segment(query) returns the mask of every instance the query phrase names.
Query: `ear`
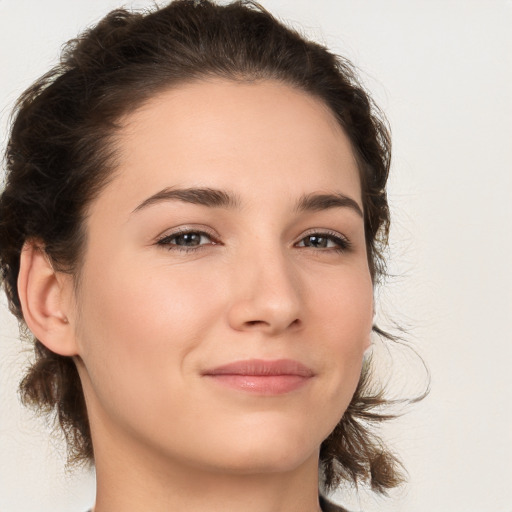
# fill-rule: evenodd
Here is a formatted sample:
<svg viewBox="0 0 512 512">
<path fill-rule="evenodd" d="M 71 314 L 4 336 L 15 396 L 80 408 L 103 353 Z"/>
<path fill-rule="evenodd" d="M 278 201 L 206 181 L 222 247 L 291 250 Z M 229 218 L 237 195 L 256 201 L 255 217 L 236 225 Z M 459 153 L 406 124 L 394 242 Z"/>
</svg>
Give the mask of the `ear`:
<svg viewBox="0 0 512 512">
<path fill-rule="evenodd" d="M 50 350 L 64 356 L 73 356 L 77 354 L 74 329 L 68 318 L 71 312 L 72 286 L 72 277 L 55 271 L 45 250 L 43 245 L 33 240 L 25 242 L 20 255 L 20 269 L 18 279 L 18 293 L 20 298 L 24 320 L 34 336 Z"/>
</svg>

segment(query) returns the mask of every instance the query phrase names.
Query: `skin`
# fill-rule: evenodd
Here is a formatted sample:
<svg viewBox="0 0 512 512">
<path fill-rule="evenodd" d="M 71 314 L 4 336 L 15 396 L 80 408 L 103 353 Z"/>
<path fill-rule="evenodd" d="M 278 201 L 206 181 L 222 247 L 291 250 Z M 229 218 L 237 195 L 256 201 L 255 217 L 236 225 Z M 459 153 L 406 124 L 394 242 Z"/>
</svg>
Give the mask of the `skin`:
<svg viewBox="0 0 512 512">
<path fill-rule="evenodd" d="M 85 393 L 94 444 L 98 486 L 95 512 L 124 511 L 312 512 L 318 510 L 318 461 L 320 445 L 343 415 L 358 382 L 364 352 L 369 346 L 373 312 L 373 292 L 366 254 L 363 218 L 351 206 L 299 212 L 293 207 L 307 193 L 341 193 L 362 205 L 357 165 L 349 141 L 327 107 L 319 100 L 278 82 L 237 83 L 214 79 L 187 84 L 160 94 L 124 119 L 118 138 L 118 168 L 114 178 L 90 206 L 86 222 L 88 236 L 78 296 L 67 276 L 53 275 L 53 287 L 37 287 L 39 273 L 49 279 L 51 272 L 35 251 L 25 252 L 21 283 L 27 317 L 33 311 L 54 323 L 37 337 L 55 351 L 75 358 Z M 220 386 L 202 374 L 207 369 L 242 359 L 294 359 L 311 368 L 315 375 L 301 388 L 278 395 L 261 395 Z M 174 200 L 158 201 L 138 207 L 157 192 L 170 187 L 205 187 L 229 191 L 240 200 L 237 208 L 211 207 Z M 189 252 L 178 251 L 182 239 L 168 237 L 181 228 L 209 233 Z M 312 247 L 310 235 L 328 231 L 351 243 L 343 251 L 334 238 Z M 31 301 L 31 285 L 40 294 Z"/>
</svg>

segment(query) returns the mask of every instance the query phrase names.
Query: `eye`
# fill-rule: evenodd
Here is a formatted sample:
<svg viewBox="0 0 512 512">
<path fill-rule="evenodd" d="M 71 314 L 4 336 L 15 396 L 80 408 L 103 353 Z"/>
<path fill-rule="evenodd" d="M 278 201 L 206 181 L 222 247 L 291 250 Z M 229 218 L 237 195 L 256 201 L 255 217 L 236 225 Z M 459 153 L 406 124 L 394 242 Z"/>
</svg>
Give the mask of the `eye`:
<svg viewBox="0 0 512 512">
<path fill-rule="evenodd" d="M 173 250 L 187 252 L 197 251 L 201 249 L 206 245 L 217 243 L 212 240 L 212 236 L 204 231 L 194 230 L 182 230 L 177 232 L 167 235 L 157 241 L 157 245 L 162 246 L 169 250 Z"/>
<path fill-rule="evenodd" d="M 208 246 L 217 244 L 212 235 L 206 232 L 198 230 L 180 230 L 180 231 L 166 235 L 157 241 L 157 245 L 165 247 L 168 251 L 192 252 L 196 252 Z M 330 232 L 314 232 L 304 236 L 296 246 L 305 248 L 320 249 L 327 251 L 344 252 L 350 249 L 351 245 L 350 241 L 345 237 L 338 233 Z"/>
<path fill-rule="evenodd" d="M 337 233 L 329 232 L 313 232 L 305 236 L 298 244 L 299 247 L 305 247 L 319 249 L 333 250 L 337 252 L 344 252 L 350 249 L 351 243 L 347 238 Z"/>
</svg>

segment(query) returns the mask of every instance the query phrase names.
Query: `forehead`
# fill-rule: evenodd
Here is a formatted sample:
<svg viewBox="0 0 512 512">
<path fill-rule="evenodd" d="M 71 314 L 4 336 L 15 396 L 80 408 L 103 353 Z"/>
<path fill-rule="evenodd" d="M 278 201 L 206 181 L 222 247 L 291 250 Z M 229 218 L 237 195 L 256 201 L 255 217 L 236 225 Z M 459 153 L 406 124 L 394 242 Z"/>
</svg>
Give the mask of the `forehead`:
<svg viewBox="0 0 512 512">
<path fill-rule="evenodd" d="M 313 189 L 330 190 L 334 187 L 352 195 L 360 203 L 360 183 L 357 165 L 350 142 L 331 111 L 322 101 L 306 93 L 276 81 L 240 82 L 212 79 L 187 84 L 162 92 L 125 117 L 117 137 L 118 159 L 118 172 L 109 193 L 123 192 L 129 204 L 137 204 L 143 196 L 169 186 L 209 186 L 217 188 L 236 189 L 242 197 L 261 196 L 271 189 L 297 195 Z"/>
</svg>

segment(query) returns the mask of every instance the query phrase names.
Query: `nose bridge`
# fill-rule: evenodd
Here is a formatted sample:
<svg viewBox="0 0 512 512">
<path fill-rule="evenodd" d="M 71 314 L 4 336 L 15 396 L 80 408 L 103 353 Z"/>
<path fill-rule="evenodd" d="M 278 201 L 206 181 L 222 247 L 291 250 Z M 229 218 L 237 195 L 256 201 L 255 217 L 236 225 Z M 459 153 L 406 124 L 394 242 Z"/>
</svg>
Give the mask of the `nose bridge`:
<svg viewBox="0 0 512 512">
<path fill-rule="evenodd" d="M 293 264 L 287 256 L 286 251 L 277 240 L 271 241 L 267 239 L 242 251 L 238 254 L 232 281 L 233 300 L 229 313 L 229 320 L 232 326 L 238 330 L 249 329 L 259 329 L 269 333 L 278 333 L 293 325 L 298 325 L 302 322 L 301 315 L 301 293 L 299 277 Z"/>
</svg>

